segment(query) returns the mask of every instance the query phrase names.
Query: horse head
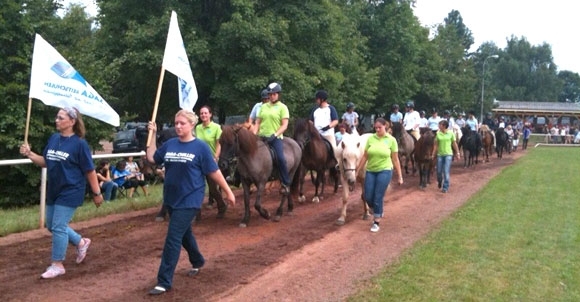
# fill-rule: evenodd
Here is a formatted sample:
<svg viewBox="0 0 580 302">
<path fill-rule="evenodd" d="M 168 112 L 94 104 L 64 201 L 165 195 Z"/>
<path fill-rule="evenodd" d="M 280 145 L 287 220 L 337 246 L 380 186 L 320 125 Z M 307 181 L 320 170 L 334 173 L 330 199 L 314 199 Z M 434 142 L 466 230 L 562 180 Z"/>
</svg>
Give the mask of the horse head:
<svg viewBox="0 0 580 302">
<path fill-rule="evenodd" d="M 353 192 L 356 181 L 364 177 L 364 171 L 357 171 L 363 175 L 357 175 L 356 169 L 364 152 L 364 148 L 366 144 L 366 141 L 371 134 L 365 134 L 361 136 L 355 135 L 344 135 L 342 140 L 338 147 L 339 163 L 342 176 L 347 182 L 349 191 Z"/>
<path fill-rule="evenodd" d="M 296 120 L 294 128 L 293 139 L 299 144 L 302 149 L 312 140 L 323 140 L 320 134 L 309 120 L 302 118 Z"/>
<path fill-rule="evenodd" d="M 258 138 L 248 129 L 252 127 L 245 122 L 244 124 L 238 124 L 230 126 L 223 126 L 221 135 L 219 141 L 221 148 L 221 150 L 218 162 L 218 166 L 224 175 L 233 175 L 237 166 L 238 156 L 246 154 L 252 155 L 256 152 L 258 145 Z"/>
</svg>

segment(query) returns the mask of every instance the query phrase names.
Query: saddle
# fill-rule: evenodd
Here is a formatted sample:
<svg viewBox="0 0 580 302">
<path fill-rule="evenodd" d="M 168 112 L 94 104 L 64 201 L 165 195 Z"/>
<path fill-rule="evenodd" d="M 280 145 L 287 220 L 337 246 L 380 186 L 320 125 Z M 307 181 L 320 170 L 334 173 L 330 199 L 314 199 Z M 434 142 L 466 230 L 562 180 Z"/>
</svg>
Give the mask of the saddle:
<svg viewBox="0 0 580 302">
<path fill-rule="evenodd" d="M 322 139 L 325 144 L 327 152 L 330 157 L 328 158 L 331 158 L 335 160 L 336 164 L 338 164 L 338 162 L 336 158 L 335 159 L 334 149 L 331 142 L 325 138 L 326 137 L 321 136 Z"/>
</svg>

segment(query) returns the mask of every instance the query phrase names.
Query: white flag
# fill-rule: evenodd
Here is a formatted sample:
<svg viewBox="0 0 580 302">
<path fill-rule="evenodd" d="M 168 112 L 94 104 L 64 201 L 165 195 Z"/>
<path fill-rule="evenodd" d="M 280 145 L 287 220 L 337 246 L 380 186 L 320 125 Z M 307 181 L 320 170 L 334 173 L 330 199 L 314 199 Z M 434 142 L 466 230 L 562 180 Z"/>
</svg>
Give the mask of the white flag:
<svg viewBox="0 0 580 302">
<path fill-rule="evenodd" d="M 178 25 L 176 12 L 172 11 L 168 35 L 164 55 L 162 66 L 167 70 L 174 74 L 178 77 L 178 87 L 180 103 L 180 108 L 192 110 L 198 98 L 198 94 L 183 41 Z"/>
<path fill-rule="evenodd" d="M 41 100 L 44 104 L 61 108 L 68 107 L 74 107 L 82 114 L 87 115 L 115 126 L 119 126 L 119 116 L 109 105 L 77 71 L 47 42 L 43 39 L 40 35 L 36 34 L 32 62 L 29 98 L 35 98 Z"/>
</svg>

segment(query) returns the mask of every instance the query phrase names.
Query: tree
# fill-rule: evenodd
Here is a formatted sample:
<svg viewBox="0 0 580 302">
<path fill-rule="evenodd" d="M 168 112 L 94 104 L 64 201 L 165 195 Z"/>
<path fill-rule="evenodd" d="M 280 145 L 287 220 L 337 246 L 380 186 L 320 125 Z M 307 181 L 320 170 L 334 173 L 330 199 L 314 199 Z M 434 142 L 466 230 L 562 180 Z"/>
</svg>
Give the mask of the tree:
<svg viewBox="0 0 580 302">
<path fill-rule="evenodd" d="M 495 86 L 499 89 L 498 94 L 498 99 L 504 100 L 525 101 L 556 101 L 562 90 L 563 82 L 557 77 L 557 67 L 553 61 L 550 45 L 545 43 L 538 46 L 533 46 L 524 38 L 519 39 L 512 36 L 508 41 L 506 49 L 499 55 L 501 59 L 494 70 L 492 81 Z"/>
<path fill-rule="evenodd" d="M 573 102 L 577 103 L 580 102 L 580 74 L 569 71 L 564 70 L 558 73 L 558 78 L 564 83 L 562 91 L 558 97 L 558 102 Z"/>
</svg>

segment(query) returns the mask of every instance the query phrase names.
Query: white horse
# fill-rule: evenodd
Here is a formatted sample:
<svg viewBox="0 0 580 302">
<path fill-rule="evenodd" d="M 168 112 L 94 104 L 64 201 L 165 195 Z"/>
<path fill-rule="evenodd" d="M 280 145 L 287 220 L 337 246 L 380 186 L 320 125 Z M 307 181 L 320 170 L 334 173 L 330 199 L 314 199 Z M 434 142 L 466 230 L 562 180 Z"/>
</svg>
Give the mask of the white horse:
<svg viewBox="0 0 580 302">
<path fill-rule="evenodd" d="M 368 139 L 372 134 L 363 134 L 362 136 L 356 135 L 344 135 L 342 140 L 337 149 L 337 158 L 339 162 L 339 166 L 341 175 L 341 182 L 343 190 L 342 201 L 342 207 L 340 216 L 335 223 L 338 225 L 344 225 L 346 218 L 346 211 L 349 199 L 350 192 L 354 191 L 356 182 L 360 184 L 362 188 L 361 199 L 363 206 L 363 214 L 362 219 L 366 220 L 370 218 L 369 208 L 363 197 L 364 195 L 364 183 L 365 171 L 364 167 L 357 173 L 356 168 L 360 161 L 364 152 L 364 148 Z"/>
</svg>

